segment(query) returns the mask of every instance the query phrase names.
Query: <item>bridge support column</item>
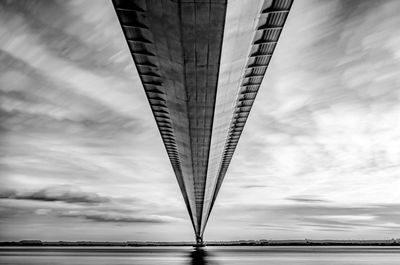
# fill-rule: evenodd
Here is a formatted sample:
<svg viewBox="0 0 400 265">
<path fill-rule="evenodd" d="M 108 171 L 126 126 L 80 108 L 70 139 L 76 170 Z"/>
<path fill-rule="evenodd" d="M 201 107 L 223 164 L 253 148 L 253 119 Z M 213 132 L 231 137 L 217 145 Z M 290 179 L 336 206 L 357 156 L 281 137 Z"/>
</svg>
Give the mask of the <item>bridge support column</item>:
<svg viewBox="0 0 400 265">
<path fill-rule="evenodd" d="M 203 247 L 204 245 L 203 239 L 202 236 L 196 235 L 196 247 Z"/>
</svg>

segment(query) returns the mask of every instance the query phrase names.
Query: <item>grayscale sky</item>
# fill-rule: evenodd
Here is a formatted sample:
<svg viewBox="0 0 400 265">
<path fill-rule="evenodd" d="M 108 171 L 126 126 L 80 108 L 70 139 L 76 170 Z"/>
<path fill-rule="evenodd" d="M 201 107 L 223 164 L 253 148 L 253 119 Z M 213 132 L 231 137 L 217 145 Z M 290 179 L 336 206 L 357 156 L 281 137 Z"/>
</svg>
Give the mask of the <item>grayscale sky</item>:
<svg viewBox="0 0 400 265">
<path fill-rule="evenodd" d="M 193 240 L 193 232 L 179 189 L 111 3 L 104 0 L 34 1 L 0 1 L 0 240 L 40 239 L 51 240 Z M 216 203 L 205 234 L 206 240 L 331 238 L 336 239 L 381 239 L 400 236 L 400 1 L 330 0 L 297 0 L 294 4 Z"/>
</svg>

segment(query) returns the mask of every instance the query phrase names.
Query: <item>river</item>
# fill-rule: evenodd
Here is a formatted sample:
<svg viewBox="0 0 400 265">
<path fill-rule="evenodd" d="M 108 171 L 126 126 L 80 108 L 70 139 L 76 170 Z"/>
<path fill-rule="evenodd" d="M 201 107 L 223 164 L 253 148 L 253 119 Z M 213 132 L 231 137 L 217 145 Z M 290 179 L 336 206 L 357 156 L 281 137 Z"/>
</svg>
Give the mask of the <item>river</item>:
<svg viewBox="0 0 400 265">
<path fill-rule="evenodd" d="M 191 247 L 78 247 L 0 247 L 0 264 L 15 265 L 104 265 L 181 265 L 201 265 L 205 264 L 213 265 L 295 265 L 400 265 L 400 247 L 207 247 L 202 250 L 196 250 Z"/>
</svg>

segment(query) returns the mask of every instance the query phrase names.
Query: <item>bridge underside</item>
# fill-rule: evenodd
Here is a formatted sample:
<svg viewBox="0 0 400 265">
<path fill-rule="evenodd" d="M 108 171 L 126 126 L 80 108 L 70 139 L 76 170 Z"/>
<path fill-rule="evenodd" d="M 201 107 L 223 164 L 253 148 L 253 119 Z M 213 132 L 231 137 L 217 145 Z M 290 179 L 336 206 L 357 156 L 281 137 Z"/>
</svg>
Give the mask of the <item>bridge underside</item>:
<svg viewBox="0 0 400 265">
<path fill-rule="evenodd" d="M 206 224 L 226 172 L 274 50 L 293 0 L 254 0 L 250 2 L 239 0 L 195 0 L 114 0 L 114 6 L 166 149 L 186 204 L 197 238 L 202 238 Z"/>
</svg>

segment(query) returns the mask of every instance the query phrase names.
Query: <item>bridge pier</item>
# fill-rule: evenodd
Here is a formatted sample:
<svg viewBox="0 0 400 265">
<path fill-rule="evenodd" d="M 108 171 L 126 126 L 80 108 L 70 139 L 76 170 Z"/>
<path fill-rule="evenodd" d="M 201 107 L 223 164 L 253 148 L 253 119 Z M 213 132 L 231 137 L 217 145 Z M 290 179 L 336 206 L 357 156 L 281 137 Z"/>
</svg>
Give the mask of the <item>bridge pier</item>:
<svg viewBox="0 0 400 265">
<path fill-rule="evenodd" d="M 202 236 L 196 235 L 196 247 L 203 247 L 205 246 L 203 240 Z"/>
</svg>

